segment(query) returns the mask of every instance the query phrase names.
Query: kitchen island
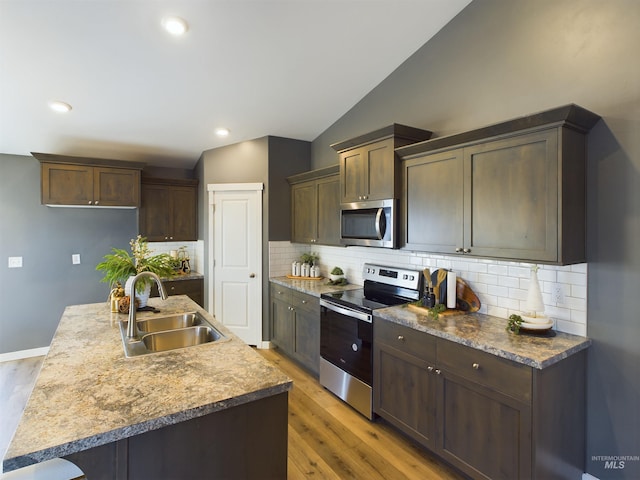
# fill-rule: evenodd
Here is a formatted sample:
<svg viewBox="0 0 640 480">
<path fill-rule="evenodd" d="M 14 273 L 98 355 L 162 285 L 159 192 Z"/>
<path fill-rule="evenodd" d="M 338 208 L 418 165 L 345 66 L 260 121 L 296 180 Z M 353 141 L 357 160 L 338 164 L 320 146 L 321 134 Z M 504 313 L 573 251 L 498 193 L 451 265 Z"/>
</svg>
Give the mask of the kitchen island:
<svg viewBox="0 0 640 480">
<path fill-rule="evenodd" d="M 292 382 L 278 369 L 266 361 L 188 297 L 181 295 L 162 300 L 158 298 L 151 299 L 148 304 L 159 309 L 161 313 L 139 312 L 138 320 L 158 315 L 198 311 L 230 340 L 129 358 L 124 355 L 118 324 L 126 315 L 111 313 L 107 303 L 70 306 L 66 308 L 18 427 L 4 459 L 3 469 L 9 471 L 53 458 L 64 457 L 78 465 L 89 478 L 197 478 L 203 475 L 225 478 L 286 478 L 287 446 L 287 401 Z"/>
</svg>

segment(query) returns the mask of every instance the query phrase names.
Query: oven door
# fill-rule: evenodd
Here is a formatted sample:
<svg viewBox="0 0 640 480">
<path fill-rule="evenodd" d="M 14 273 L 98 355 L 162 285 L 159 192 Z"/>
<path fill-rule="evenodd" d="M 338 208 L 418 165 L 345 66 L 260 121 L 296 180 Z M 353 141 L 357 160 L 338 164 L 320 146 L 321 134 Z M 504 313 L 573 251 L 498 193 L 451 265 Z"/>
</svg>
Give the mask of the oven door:
<svg viewBox="0 0 640 480">
<path fill-rule="evenodd" d="M 344 307 L 321 298 L 320 302 L 321 310 L 321 322 L 320 353 L 321 357 L 335 366 L 368 385 L 372 385 L 373 368 L 372 363 L 373 358 L 372 349 L 372 315 Z"/>
</svg>

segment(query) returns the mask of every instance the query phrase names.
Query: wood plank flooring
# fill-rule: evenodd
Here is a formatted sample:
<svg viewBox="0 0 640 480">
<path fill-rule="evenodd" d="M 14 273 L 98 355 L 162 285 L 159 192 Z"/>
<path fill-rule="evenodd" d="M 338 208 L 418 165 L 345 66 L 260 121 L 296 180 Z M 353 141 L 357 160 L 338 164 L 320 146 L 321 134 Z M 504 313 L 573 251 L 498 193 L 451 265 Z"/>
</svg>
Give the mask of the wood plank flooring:
<svg viewBox="0 0 640 480">
<path fill-rule="evenodd" d="M 383 422 L 370 422 L 321 386 L 316 379 L 277 350 L 257 350 L 264 358 L 277 365 L 293 380 L 294 386 L 289 395 L 289 427 L 288 480 L 313 478 L 332 479 L 363 479 L 398 480 L 402 479 L 439 480 L 460 480 L 465 478 Z"/>
</svg>

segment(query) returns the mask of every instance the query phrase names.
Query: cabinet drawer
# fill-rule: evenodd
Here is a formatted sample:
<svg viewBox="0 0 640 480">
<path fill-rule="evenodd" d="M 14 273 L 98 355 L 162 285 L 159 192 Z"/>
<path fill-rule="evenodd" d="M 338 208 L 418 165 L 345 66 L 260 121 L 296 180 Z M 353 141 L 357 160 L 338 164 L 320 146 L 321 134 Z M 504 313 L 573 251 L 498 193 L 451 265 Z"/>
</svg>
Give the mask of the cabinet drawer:
<svg viewBox="0 0 640 480">
<path fill-rule="evenodd" d="M 167 281 L 163 282 L 168 295 L 178 295 L 194 293 L 199 292 L 203 281 L 198 279 L 191 280 L 187 280 Z"/>
<path fill-rule="evenodd" d="M 315 312 L 319 313 L 319 299 L 316 297 L 296 291 L 291 291 L 291 303 L 294 309 L 307 311 L 311 313 Z"/>
<path fill-rule="evenodd" d="M 270 297 L 273 299 L 279 299 L 288 303 L 290 303 L 292 290 L 288 288 L 275 283 L 270 283 Z"/>
<path fill-rule="evenodd" d="M 532 372 L 530 367 L 510 361 L 506 359 L 459 344 L 438 338 L 437 347 L 438 367 L 446 373 L 458 375 L 486 387 L 526 402 L 531 402 L 532 378 Z"/>
<path fill-rule="evenodd" d="M 436 341 L 435 337 L 419 331 L 391 322 L 374 317 L 374 333 L 375 341 L 384 343 L 390 346 L 427 362 L 435 363 Z"/>
</svg>

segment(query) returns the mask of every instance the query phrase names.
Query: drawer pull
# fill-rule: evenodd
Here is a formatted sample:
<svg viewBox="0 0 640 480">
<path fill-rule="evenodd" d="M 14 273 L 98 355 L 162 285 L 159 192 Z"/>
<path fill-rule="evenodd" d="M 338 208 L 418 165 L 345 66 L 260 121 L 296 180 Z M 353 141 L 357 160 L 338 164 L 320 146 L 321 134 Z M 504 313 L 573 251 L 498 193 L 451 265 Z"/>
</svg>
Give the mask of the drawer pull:
<svg viewBox="0 0 640 480">
<path fill-rule="evenodd" d="M 302 304 L 306 304 L 308 302 L 306 300 L 302 300 Z"/>
<path fill-rule="evenodd" d="M 404 336 L 402 335 L 398 335 L 397 339 L 399 340 L 397 341 L 404 341 Z"/>
<path fill-rule="evenodd" d="M 472 366 L 473 369 L 478 370 L 480 367 L 481 366 L 477 363 L 473 363 Z"/>
<path fill-rule="evenodd" d="M 433 372 L 434 368 L 435 367 L 429 366 L 428 365 L 427 369 L 429 372 Z"/>
<path fill-rule="evenodd" d="M 438 376 L 439 375 L 441 374 L 441 370 L 440 369 L 436 369 L 435 372 Z"/>
</svg>

